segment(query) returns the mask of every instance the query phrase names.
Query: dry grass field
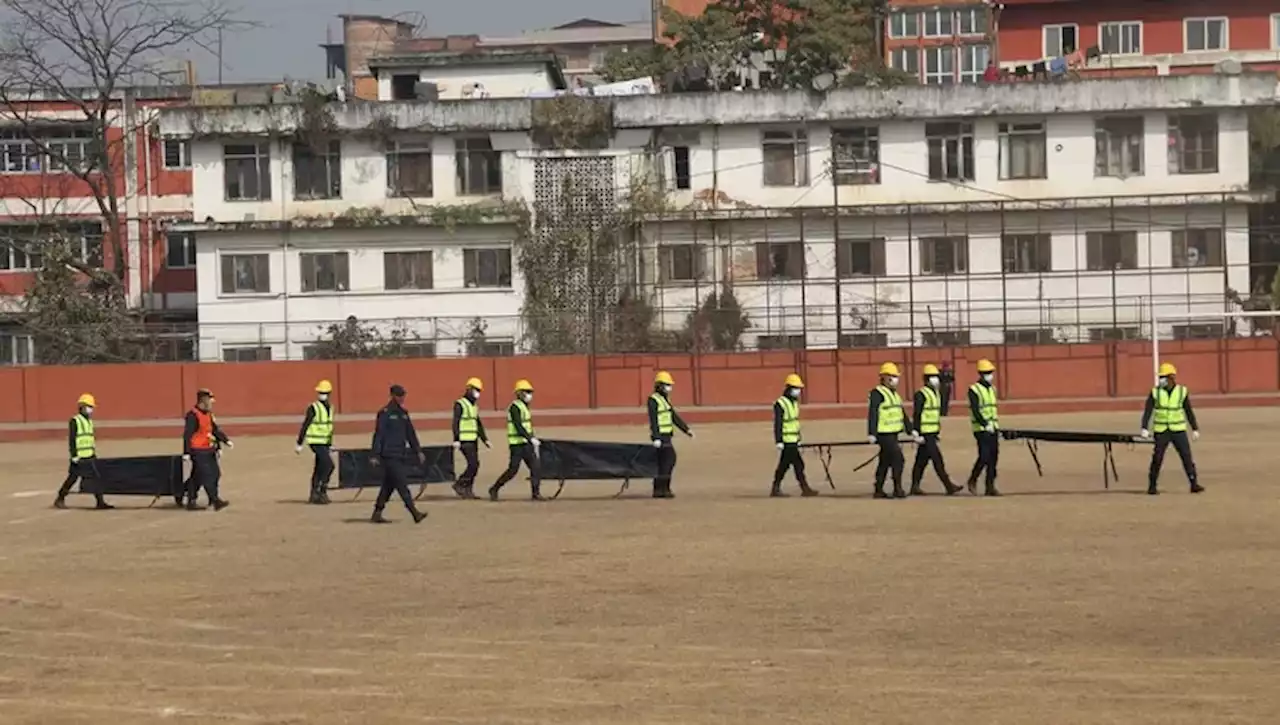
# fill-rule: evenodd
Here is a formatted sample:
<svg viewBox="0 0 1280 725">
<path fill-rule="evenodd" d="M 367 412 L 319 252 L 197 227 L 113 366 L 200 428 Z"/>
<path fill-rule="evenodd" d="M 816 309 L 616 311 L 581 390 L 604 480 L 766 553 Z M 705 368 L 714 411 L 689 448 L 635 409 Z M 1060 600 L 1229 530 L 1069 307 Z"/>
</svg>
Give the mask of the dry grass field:
<svg viewBox="0 0 1280 725">
<path fill-rule="evenodd" d="M 1025 448 L 1004 444 L 1000 500 L 969 497 L 873 501 L 861 450 L 836 454 L 837 490 L 816 499 L 767 499 L 774 454 L 767 425 L 705 426 L 693 441 L 681 440 L 674 501 L 649 500 L 645 481 L 620 501 L 611 482 L 570 483 L 560 500 L 536 505 L 518 480 L 501 504 L 436 497 L 426 504 L 431 518 L 416 528 L 393 500 L 390 527 L 367 524 L 372 494 L 353 504 L 340 492 L 330 507 L 303 506 L 309 462 L 285 438 L 245 438 L 224 458 L 227 511 L 190 513 L 123 498 L 114 512 L 50 509 L 52 493 L 65 468 L 65 446 L 51 443 L 0 446 L 0 723 L 363 723 L 743 725 L 881 723 L 991 725 L 1276 723 L 1280 718 L 1280 532 L 1277 523 L 1280 415 L 1268 410 L 1201 411 L 1205 436 L 1196 447 L 1206 495 L 1191 497 L 1172 451 L 1159 499 L 1142 495 L 1149 449 L 1117 450 L 1121 481 L 1101 491 L 1100 447 L 1044 444 L 1045 478 L 1037 478 Z M 1136 415 L 1007 419 L 1014 426 L 1130 431 Z M 953 475 L 962 479 L 972 461 L 972 442 L 961 422 L 949 421 L 944 442 Z M 808 440 L 859 438 L 858 423 L 812 423 L 805 428 Z M 105 442 L 104 456 L 167 452 L 173 441 Z M 547 438 L 636 439 L 637 430 L 542 430 Z M 484 457 L 483 485 L 499 473 L 506 454 L 494 450 Z"/>
</svg>

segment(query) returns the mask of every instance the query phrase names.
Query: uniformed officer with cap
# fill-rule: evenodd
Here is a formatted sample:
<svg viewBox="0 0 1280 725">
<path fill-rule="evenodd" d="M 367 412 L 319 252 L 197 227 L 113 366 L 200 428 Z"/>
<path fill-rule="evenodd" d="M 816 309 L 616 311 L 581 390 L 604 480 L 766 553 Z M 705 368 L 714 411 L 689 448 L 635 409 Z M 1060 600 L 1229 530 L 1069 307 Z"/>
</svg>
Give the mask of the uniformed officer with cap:
<svg viewBox="0 0 1280 725">
<path fill-rule="evenodd" d="M 212 409 L 215 399 L 211 389 L 199 389 L 194 407 L 186 413 L 183 440 L 184 459 L 192 463 L 191 474 L 187 480 L 187 510 L 198 510 L 202 508 L 198 503 L 198 491 L 203 487 L 214 510 L 219 512 L 230 504 L 218 494 L 221 474 L 219 459 L 221 447 L 233 448 L 233 444 L 216 422 Z"/>
<path fill-rule="evenodd" d="M 382 468 L 383 478 L 371 519 L 372 523 L 391 523 L 382 514 L 393 492 L 398 493 L 416 525 L 428 516 L 417 509 L 408 485 L 408 468 L 410 455 L 424 462 L 424 456 L 412 422 L 404 405 L 406 391 L 400 384 L 393 384 L 389 389 L 390 400 L 377 414 L 371 449 L 371 464 Z"/>
<path fill-rule="evenodd" d="M 78 413 L 69 420 L 69 449 L 70 463 L 67 476 L 59 490 L 54 505 L 58 509 L 66 509 L 65 499 L 77 481 L 83 481 L 82 490 L 91 491 L 95 497 L 97 510 L 109 510 L 115 507 L 106 503 L 103 495 L 101 479 L 96 464 L 96 440 L 92 416 L 96 406 L 96 400 L 92 394 L 86 393 L 80 396 L 77 402 Z"/>
<path fill-rule="evenodd" d="M 300 453 L 305 442 L 314 454 L 309 503 L 314 504 L 327 504 L 331 502 L 326 492 L 334 469 L 331 453 L 333 438 L 334 420 L 330 398 L 333 391 L 333 384 L 328 380 L 321 380 L 315 387 L 317 400 L 308 406 L 295 444 L 295 453 Z"/>
<path fill-rule="evenodd" d="M 467 379 L 464 395 L 455 401 L 453 408 L 452 425 L 453 445 L 462 455 L 466 462 L 466 468 L 453 486 L 453 490 L 459 497 L 472 499 L 476 498 L 473 487 L 480 465 L 477 446 L 481 443 L 487 448 L 491 447 L 482 422 L 479 416 L 478 402 L 483 391 L 483 383 L 477 376 Z"/>
</svg>

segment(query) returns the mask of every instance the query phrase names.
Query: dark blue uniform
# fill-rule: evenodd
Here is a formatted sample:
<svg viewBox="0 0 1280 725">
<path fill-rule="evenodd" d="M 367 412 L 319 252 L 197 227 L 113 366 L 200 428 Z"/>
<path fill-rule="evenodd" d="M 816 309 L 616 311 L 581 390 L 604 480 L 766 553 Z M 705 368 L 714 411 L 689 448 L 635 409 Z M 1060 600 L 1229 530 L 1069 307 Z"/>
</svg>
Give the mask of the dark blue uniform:
<svg viewBox="0 0 1280 725">
<path fill-rule="evenodd" d="M 421 457 L 421 447 L 408 412 L 393 399 L 377 415 L 371 448 L 373 454 L 380 462 L 383 469 L 383 481 L 375 505 L 373 519 L 380 522 L 382 513 L 393 491 L 399 494 L 405 506 L 417 522 L 425 516 L 417 510 L 407 484 L 408 467 L 413 464 L 409 457 Z"/>
</svg>

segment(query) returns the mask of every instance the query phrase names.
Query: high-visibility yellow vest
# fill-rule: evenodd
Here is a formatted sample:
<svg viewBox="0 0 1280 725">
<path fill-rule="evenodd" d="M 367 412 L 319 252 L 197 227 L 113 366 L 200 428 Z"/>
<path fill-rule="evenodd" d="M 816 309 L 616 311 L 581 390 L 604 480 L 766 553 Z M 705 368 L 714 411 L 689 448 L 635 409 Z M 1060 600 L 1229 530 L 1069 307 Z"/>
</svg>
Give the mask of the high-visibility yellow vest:
<svg viewBox="0 0 1280 725">
<path fill-rule="evenodd" d="M 986 421 L 998 429 L 998 419 L 997 396 L 994 386 L 987 386 L 980 383 L 974 383 L 969 390 L 975 392 L 979 402 L 978 411 Z M 984 430 L 985 426 L 979 423 L 977 416 L 971 415 L 972 430 L 976 432 Z"/>
<path fill-rule="evenodd" d="M 530 436 L 534 436 L 534 430 L 531 421 L 531 412 L 527 405 L 521 400 L 515 400 L 514 405 L 518 408 L 521 424 Z M 519 434 L 516 427 L 508 413 L 507 429 L 508 445 L 521 445 L 529 443 L 529 439 Z"/>
<path fill-rule="evenodd" d="M 657 431 L 660 436 L 670 436 L 674 434 L 674 428 L 672 414 L 672 407 L 667 398 L 656 392 L 651 395 L 651 399 L 656 401 L 657 405 Z"/>
<path fill-rule="evenodd" d="M 1187 428 L 1187 421 L 1185 411 L 1183 406 L 1188 394 L 1187 388 L 1182 385 L 1177 385 L 1171 390 L 1161 387 L 1154 388 L 1152 392 L 1155 401 L 1153 420 L 1153 431 L 1158 432 L 1185 432 Z"/>
<path fill-rule="evenodd" d="M 800 420 L 800 408 L 799 403 L 787 396 L 783 396 L 776 400 L 782 411 L 781 430 L 783 443 L 790 444 L 799 443 L 801 427 Z"/>
<path fill-rule="evenodd" d="M 309 445 L 331 445 L 333 438 L 333 419 L 331 411 L 320 401 L 312 403 L 311 408 L 313 412 L 312 422 L 308 425 L 305 435 L 305 442 Z"/>
<path fill-rule="evenodd" d="M 475 404 L 468 397 L 461 397 L 457 402 L 461 407 L 461 415 L 458 425 L 458 441 L 463 442 L 473 442 L 477 440 L 479 427 L 478 418 L 478 410 Z"/>
<path fill-rule="evenodd" d="M 904 417 L 901 399 L 897 392 L 885 386 L 877 386 L 876 389 L 882 394 L 882 401 L 878 410 L 878 419 L 877 434 L 892 434 L 901 432 L 904 428 Z"/>
<path fill-rule="evenodd" d="M 79 459 L 96 457 L 96 444 L 93 421 L 86 416 L 77 414 L 73 419 L 76 426 L 75 447 L 76 451 L 75 457 Z"/>
<path fill-rule="evenodd" d="M 924 405 L 920 417 L 920 434 L 935 434 L 940 432 L 941 400 L 938 392 L 928 385 L 919 389 L 924 397 Z"/>
</svg>

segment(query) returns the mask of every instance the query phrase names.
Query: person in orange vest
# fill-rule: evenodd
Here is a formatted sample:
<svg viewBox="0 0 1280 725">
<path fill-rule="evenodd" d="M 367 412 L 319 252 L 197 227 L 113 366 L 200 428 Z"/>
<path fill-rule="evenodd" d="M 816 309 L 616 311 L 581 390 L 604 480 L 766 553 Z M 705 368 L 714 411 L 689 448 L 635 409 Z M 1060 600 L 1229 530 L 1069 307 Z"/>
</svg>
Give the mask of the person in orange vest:
<svg viewBox="0 0 1280 725">
<path fill-rule="evenodd" d="M 82 481 L 82 491 L 91 491 L 96 498 L 96 510 L 109 510 L 115 508 L 105 502 L 102 488 L 103 484 L 96 465 L 96 441 L 92 416 L 96 406 L 96 400 L 92 394 L 86 393 L 80 396 L 77 402 L 79 412 L 69 420 L 69 446 L 70 464 L 67 476 L 59 490 L 54 504 L 55 508 L 66 509 L 65 499 L 77 481 Z"/>
<path fill-rule="evenodd" d="M 214 510 L 219 512 L 230 504 L 219 496 L 219 486 L 221 474 L 219 460 L 221 446 L 225 445 L 229 450 L 234 445 L 217 424 L 211 411 L 215 398 L 209 389 L 199 389 L 194 407 L 186 413 L 183 443 L 183 458 L 192 463 L 192 474 L 189 479 L 186 508 L 191 511 L 203 509 L 198 503 L 198 490 L 203 487 Z"/>
</svg>

